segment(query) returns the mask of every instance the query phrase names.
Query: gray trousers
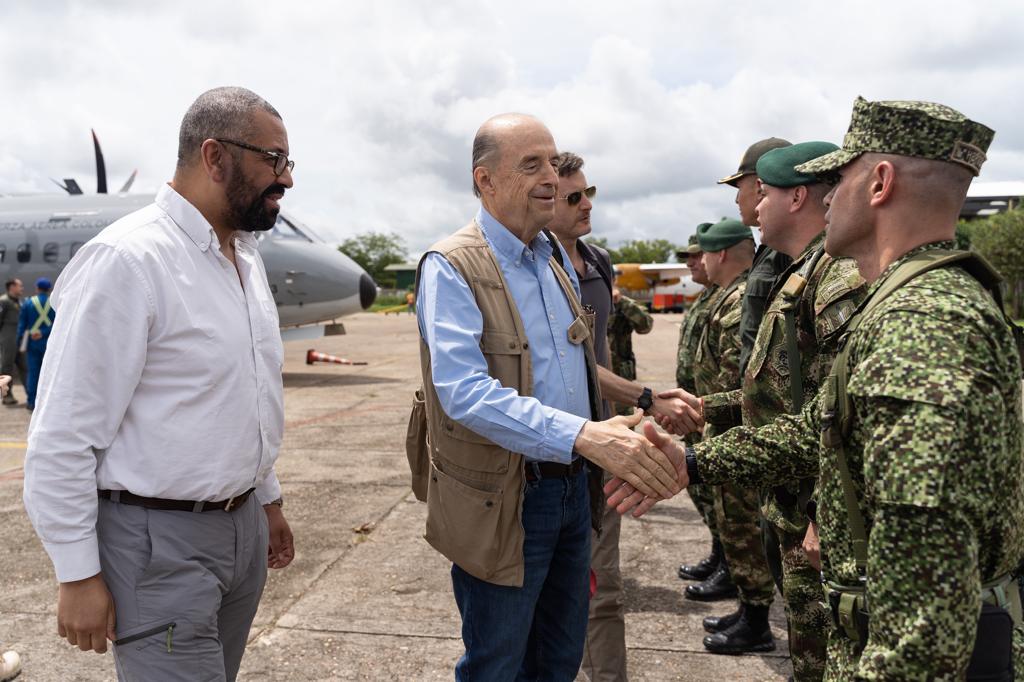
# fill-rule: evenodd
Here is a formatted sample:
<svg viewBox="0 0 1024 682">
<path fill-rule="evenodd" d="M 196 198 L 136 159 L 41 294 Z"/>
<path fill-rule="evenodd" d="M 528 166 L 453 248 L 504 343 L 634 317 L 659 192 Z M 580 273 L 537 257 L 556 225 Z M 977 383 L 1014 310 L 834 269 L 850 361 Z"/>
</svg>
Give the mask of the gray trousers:
<svg viewBox="0 0 1024 682">
<path fill-rule="evenodd" d="M 187 680 L 220 681 L 235 680 L 266 579 L 268 538 L 267 516 L 252 494 L 242 507 L 231 513 L 215 511 L 201 513 L 153 510 L 99 499 L 97 527 L 102 574 L 115 602 L 117 640 L 113 648 L 118 677 L 122 682 Z"/>
</svg>

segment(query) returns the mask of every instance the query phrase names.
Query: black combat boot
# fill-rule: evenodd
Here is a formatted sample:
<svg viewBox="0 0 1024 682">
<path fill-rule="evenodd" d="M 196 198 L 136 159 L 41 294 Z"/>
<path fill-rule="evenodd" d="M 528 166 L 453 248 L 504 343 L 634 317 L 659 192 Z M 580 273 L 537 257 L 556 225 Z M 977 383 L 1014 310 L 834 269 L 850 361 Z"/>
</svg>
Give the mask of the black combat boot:
<svg viewBox="0 0 1024 682">
<path fill-rule="evenodd" d="M 710 577 L 718 567 L 722 560 L 722 549 L 720 541 L 716 538 L 713 538 L 711 552 L 709 556 L 701 560 L 696 564 L 684 564 L 678 567 L 677 575 L 681 580 L 703 581 Z"/>
<path fill-rule="evenodd" d="M 743 612 L 743 605 L 741 602 L 736 611 L 730 613 L 722 616 L 708 616 L 703 619 L 703 626 L 705 630 L 710 633 L 716 633 L 726 630 L 740 620 Z"/>
<path fill-rule="evenodd" d="M 685 598 L 698 601 L 715 601 L 734 598 L 739 593 L 732 580 L 727 564 L 723 561 L 711 576 L 703 582 L 685 587 Z"/>
<path fill-rule="evenodd" d="M 727 654 L 731 655 L 752 652 L 766 652 L 775 650 L 775 643 L 768 622 L 768 615 L 769 607 L 763 606 L 743 605 L 742 609 L 743 613 L 738 621 L 726 630 L 706 636 L 703 641 L 705 648 L 716 654 Z"/>
</svg>

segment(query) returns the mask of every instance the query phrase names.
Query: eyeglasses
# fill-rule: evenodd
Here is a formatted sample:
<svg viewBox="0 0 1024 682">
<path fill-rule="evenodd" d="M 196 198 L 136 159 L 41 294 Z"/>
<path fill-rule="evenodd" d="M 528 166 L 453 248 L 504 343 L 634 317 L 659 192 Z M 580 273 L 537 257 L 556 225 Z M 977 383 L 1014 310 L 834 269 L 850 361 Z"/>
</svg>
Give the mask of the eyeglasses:
<svg viewBox="0 0 1024 682">
<path fill-rule="evenodd" d="M 288 156 L 279 152 L 262 148 L 239 141 L 223 138 L 213 138 L 218 142 L 225 144 L 230 144 L 237 147 L 251 151 L 263 154 L 268 157 L 274 159 L 274 172 L 276 176 L 280 176 L 284 172 L 286 168 L 291 172 L 294 168 L 295 164 L 294 160 L 289 160 Z"/>
<path fill-rule="evenodd" d="M 592 199 L 596 194 L 597 189 L 596 186 L 590 186 L 583 190 L 581 190 L 570 193 L 563 197 L 558 198 L 566 201 L 569 206 L 575 206 L 580 203 L 584 194 L 588 199 Z"/>
</svg>

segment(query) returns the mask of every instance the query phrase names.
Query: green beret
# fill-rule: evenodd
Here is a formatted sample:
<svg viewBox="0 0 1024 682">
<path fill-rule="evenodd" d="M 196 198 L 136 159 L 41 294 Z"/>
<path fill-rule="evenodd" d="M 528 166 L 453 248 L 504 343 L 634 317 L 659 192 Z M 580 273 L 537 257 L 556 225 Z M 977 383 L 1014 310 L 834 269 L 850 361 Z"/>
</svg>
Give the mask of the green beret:
<svg viewBox="0 0 1024 682">
<path fill-rule="evenodd" d="M 919 101 L 888 101 L 870 102 L 859 96 L 854 104 L 850 125 L 841 149 L 798 166 L 796 170 L 805 173 L 826 174 L 849 163 L 865 152 L 887 153 L 949 162 L 964 166 L 977 176 L 986 157 L 986 152 L 995 134 L 992 129 L 966 118 L 963 114 L 945 105 Z"/>
<path fill-rule="evenodd" d="M 783 147 L 790 146 L 790 142 L 780 138 L 772 137 L 753 143 L 746 151 L 742 157 L 737 171 L 733 174 L 717 181 L 717 184 L 728 184 L 736 188 L 739 179 L 746 175 L 754 174 L 756 171 L 756 164 L 760 157 L 770 150 Z"/>
<path fill-rule="evenodd" d="M 817 141 L 810 141 L 768 151 L 757 161 L 756 168 L 757 175 L 762 182 L 775 187 L 786 188 L 814 184 L 820 182 L 817 175 L 796 171 L 794 167 L 840 149 L 837 145 L 829 142 Z"/>
<path fill-rule="evenodd" d="M 745 240 L 753 240 L 751 228 L 745 225 L 741 221 L 734 219 L 726 219 L 717 223 L 711 224 L 705 224 L 698 228 L 697 236 L 699 245 L 702 251 L 712 253 L 721 251 L 731 247 Z"/>
</svg>

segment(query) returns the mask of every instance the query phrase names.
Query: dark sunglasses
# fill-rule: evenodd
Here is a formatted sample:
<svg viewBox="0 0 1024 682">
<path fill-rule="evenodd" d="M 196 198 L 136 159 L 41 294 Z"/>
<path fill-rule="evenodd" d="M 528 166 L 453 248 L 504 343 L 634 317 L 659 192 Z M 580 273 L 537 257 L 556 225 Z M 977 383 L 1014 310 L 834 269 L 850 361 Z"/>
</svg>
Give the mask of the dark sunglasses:
<svg viewBox="0 0 1024 682">
<path fill-rule="evenodd" d="M 592 199 L 596 194 L 596 186 L 591 186 L 582 190 L 570 193 L 563 197 L 559 197 L 559 199 L 565 200 L 569 206 L 575 206 L 580 203 L 584 194 L 588 199 Z"/>
<path fill-rule="evenodd" d="M 274 172 L 276 176 L 280 176 L 286 169 L 293 172 L 295 162 L 289 159 L 287 155 L 279 152 L 262 148 L 242 142 L 230 139 L 222 138 L 213 138 L 218 142 L 225 144 L 230 144 L 237 147 L 266 155 L 274 161 Z"/>
</svg>

